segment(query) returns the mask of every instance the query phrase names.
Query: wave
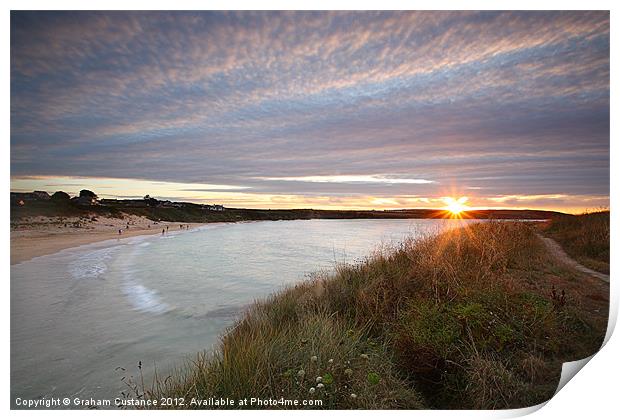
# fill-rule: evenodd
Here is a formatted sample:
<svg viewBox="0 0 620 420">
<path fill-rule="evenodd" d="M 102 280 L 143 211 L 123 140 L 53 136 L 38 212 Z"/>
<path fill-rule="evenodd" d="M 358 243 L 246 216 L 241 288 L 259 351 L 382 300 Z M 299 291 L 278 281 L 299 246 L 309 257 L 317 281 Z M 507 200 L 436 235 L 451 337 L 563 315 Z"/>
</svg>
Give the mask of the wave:
<svg viewBox="0 0 620 420">
<path fill-rule="evenodd" d="M 103 275 L 108 269 L 107 261 L 111 259 L 113 253 L 120 247 L 111 247 L 107 248 L 99 249 L 80 254 L 78 258 L 70 265 L 68 270 L 72 277 L 77 280 L 90 279 L 96 279 Z"/>
<path fill-rule="evenodd" d="M 144 312 L 154 314 L 162 314 L 171 310 L 170 306 L 162 301 L 157 291 L 148 288 L 141 284 L 131 280 L 127 280 L 123 286 L 123 291 L 134 308 L 135 309 Z"/>
<path fill-rule="evenodd" d="M 152 244 L 148 241 L 142 241 L 133 244 L 133 249 L 128 255 L 121 267 L 123 275 L 123 281 L 121 288 L 133 309 L 146 313 L 153 314 L 164 314 L 172 308 L 162 300 L 157 290 L 150 289 L 139 282 L 140 273 L 135 265 L 135 259 L 144 253 L 144 249 Z"/>
</svg>

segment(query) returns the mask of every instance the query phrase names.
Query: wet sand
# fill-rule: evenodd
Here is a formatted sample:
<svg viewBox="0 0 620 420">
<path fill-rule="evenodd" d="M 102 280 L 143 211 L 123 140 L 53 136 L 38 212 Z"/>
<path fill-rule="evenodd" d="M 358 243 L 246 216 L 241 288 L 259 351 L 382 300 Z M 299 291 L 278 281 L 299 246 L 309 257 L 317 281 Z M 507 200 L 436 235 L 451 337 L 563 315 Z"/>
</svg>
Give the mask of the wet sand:
<svg viewBox="0 0 620 420">
<path fill-rule="evenodd" d="M 192 228 L 204 225 L 200 223 L 156 222 L 138 216 L 124 219 L 100 218 L 96 220 L 72 218 L 59 219 L 42 217 L 29 219 L 22 221 L 18 224 L 12 224 L 10 245 L 11 249 L 11 265 L 26 261 L 36 257 L 55 253 L 65 249 L 105 240 L 142 235 L 159 234 L 167 227 L 169 232 L 180 230 L 180 224 Z M 122 234 L 117 233 L 122 228 Z"/>
</svg>

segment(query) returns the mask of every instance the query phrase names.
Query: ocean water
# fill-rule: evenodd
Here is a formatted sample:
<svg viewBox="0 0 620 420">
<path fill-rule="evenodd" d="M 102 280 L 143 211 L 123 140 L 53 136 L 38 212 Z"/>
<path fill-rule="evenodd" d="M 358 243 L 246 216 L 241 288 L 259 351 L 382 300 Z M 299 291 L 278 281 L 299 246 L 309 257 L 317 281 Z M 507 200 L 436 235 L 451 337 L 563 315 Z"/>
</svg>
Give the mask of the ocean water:
<svg viewBox="0 0 620 420">
<path fill-rule="evenodd" d="M 450 220 L 321 220 L 275 221 L 207 225 L 192 230 L 106 241 L 70 249 L 11 266 L 11 398 L 69 397 L 113 399 L 128 389 L 123 380 L 138 375 L 137 363 L 142 362 L 142 371 L 148 384 L 155 369 L 162 376 L 200 351 L 214 349 L 220 336 L 249 304 L 294 283 L 303 281 L 316 272 L 332 270 L 336 264 L 357 262 L 378 249 L 399 245 L 405 238 L 436 233 L 466 222 Z"/>
</svg>

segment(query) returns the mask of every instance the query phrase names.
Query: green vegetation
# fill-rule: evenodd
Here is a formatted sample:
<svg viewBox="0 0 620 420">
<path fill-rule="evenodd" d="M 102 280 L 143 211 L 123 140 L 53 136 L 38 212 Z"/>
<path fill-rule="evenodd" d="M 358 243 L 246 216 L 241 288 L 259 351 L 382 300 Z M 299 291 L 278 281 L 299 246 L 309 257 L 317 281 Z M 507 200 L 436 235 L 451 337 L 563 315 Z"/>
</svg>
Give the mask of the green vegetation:
<svg viewBox="0 0 620 420">
<path fill-rule="evenodd" d="M 610 211 L 601 211 L 577 215 L 565 215 L 554 217 L 545 229 L 546 234 L 560 243 L 565 251 L 582 265 L 603 273 L 609 274 L 610 248 Z"/>
<path fill-rule="evenodd" d="M 287 289 L 253 305 L 247 312 L 223 337 L 218 350 L 212 355 L 203 354 L 165 378 L 156 378 L 151 388 L 134 391 L 147 397 L 224 398 L 322 399 L 322 408 L 457 408 L 472 409 L 515 408 L 533 405 L 549 399 L 557 386 L 562 362 L 584 358 L 598 350 L 604 337 L 607 321 L 608 285 L 567 270 L 550 259 L 529 223 L 490 222 L 473 225 L 438 236 L 409 241 L 391 252 L 378 254 L 357 265 L 338 267 L 335 274 L 316 278 Z"/>
</svg>

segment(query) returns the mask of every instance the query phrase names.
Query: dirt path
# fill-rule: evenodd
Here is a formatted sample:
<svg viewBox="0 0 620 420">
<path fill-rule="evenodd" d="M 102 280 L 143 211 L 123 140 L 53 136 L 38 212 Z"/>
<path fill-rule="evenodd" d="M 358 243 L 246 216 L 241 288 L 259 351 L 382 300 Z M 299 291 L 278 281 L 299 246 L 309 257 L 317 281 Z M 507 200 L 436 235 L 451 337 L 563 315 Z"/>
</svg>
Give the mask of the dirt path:
<svg viewBox="0 0 620 420">
<path fill-rule="evenodd" d="M 537 235 L 544 243 L 550 253 L 562 262 L 567 265 L 583 273 L 597 278 L 605 282 L 609 283 L 610 281 L 609 275 L 598 272 L 588 268 L 580 264 L 569 256 L 556 241 L 550 238 L 541 235 L 537 233 Z"/>
</svg>

